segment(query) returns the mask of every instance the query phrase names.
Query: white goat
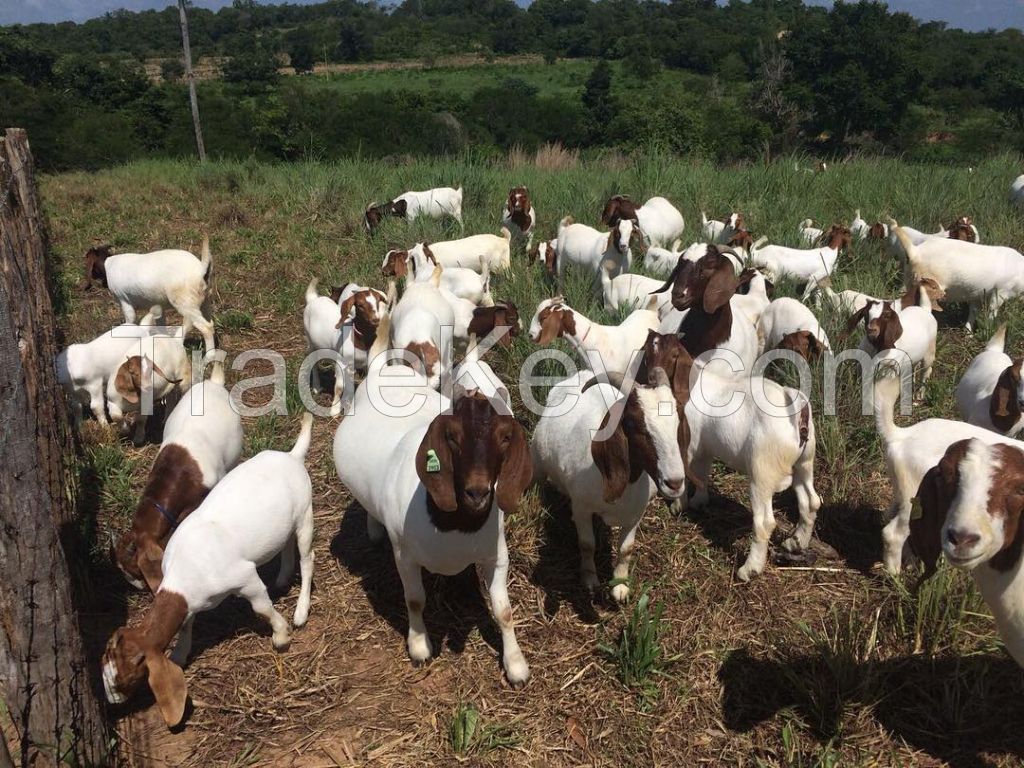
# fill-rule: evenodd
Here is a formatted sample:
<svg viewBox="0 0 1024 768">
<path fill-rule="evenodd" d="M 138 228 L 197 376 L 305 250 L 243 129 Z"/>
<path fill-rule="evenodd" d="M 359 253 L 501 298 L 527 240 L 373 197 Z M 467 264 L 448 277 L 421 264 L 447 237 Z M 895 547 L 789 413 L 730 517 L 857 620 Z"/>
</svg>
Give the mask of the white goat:
<svg viewBox="0 0 1024 768">
<path fill-rule="evenodd" d="M 135 432 L 133 442 L 140 446 L 145 440 L 145 428 L 153 403 L 165 401 L 171 409 L 191 384 L 191 367 L 188 353 L 179 337 L 155 336 L 142 341 L 143 350 L 141 355 L 128 355 L 113 367 L 108 375 L 106 390 L 107 408 L 112 422 L 122 422 L 122 431 L 126 431 L 128 426 L 127 415 L 132 414 L 135 419 Z M 147 351 L 150 340 L 153 348 Z"/>
<path fill-rule="evenodd" d="M 961 417 L 967 422 L 1015 438 L 1024 428 L 1024 386 L 1021 375 L 1022 357 L 1014 361 L 1004 352 L 1007 328 L 1004 322 L 987 344 L 985 349 L 972 360 L 956 388 L 955 397 Z"/>
<path fill-rule="evenodd" d="M 208 238 L 204 236 L 200 258 L 185 250 L 161 250 L 148 253 L 124 253 L 112 255 L 109 247 L 91 249 L 85 256 L 86 288 L 97 282 L 106 287 L 119 303 L 126 323 L 135 323 L 137 309 L 149 310 L 154 307 L 174 308 L 183 318 L 183 338 L 195 326 L 203 336 L 205 348 L 208 352 L 215 347 L 213 322 L 206 317 L 211 278 L 212 262 Z"/>
<path fill-rule="evenodd" d="M 1015 179 L 1011 184 L 1010 189 L 1010 196 L 1011 202 L 1018 206 L 1024 206 L 1024 173 Z"/>
<path fill-rule="evenodd" d="M 647 245 L 663 247 L 681 237 L 685 227 L 685 221 L 681 213 L 665 197 L 651 197 L 642 206 L 638 206 L 626 196 L 616 195 L 608 200 L 601 217 L 601 223 L 613 229 L 622 218 L 633 220 L 634 227 L 638 229 Z"/>
<path fill-rule="evenodd" d="M 635 228 L 631 219 L 623 218 L 608 232 L 601 232 L 589 226 L 574 222 L 571 216 L 567 216 L 559 223 L 557 239 L 557 274 L 560 279 L 567 268 L 572 266 L 580 268 L 584 273 L 592 275 L 596 282 L 599 278 L 598 273 L 606 261 L 614 265 L 613 270 L 616 275 L 630 271 L 632 262 L 630 240 L 634 236 Z"/>
<path fill-rule="evenodd" d="M 855 210 L 855 215 L 850 226 L 851 235 L 859 241 L 866 239 L 870 232 L 870 227 L 866 221 L 861 216 L 861 211 L 859 208 Z"/>
<path fill-rule="evenodd" d="M 450 188 L 436 188 L 423 191 L 410 191 L 402 194 L 387 203 L 381 204 L 372 203 L 367 208 L 364 215 L 364 223 L 371 235 L 385 216 L 394 216 L 411 222 L 420 217 L 439 219 L 446 217 L 452 217 L 462 226 L 462 211 L 463 191 L 461 186 L 456 189 Z"/>
<path fill-rule="evenodd" d="M 922 373 L 918 394 L 923 395 L 924 388 L 930 376 L 936 355 L 937 322 L 933 314 L 927 291 L 921 291 L 921 305 L 899 309 L 899 303 L 890 301 L 881 302 L 871 301 L 849 319 L 847 326 L 848 333 L 863 319 L 865 327 L 865 336 L 859 348 L 873 357 L 876 366 L 886 361 L 891 361 L 901 368 L 908 363 L 911 371 L 918 363 L 922 363 Z"/>
<path fill-rule="evenodd" d="M 701 217 L 703 238 L 706 242 L 714 244 L 725 244 L 737 232 L 743 228 L 744 219 L 741 213 L 733 212 L 724 220 L 707 219 L 706 213 L 702 210 Z"/>
<path fill-rule="evenodd" d="M 601 383 L 581 391 L 588 378 L 582 374 L 555 386 L 558 393 L 578 400 L 567 413 L 562 397 L 551 398 L 534 431 L 532 450 L 538 482 L 544 477 L 571 500 L 572 515 L 578 534 L 582 582 L 591 591 L 599 585 L 594 559 L 595 547 L 593 520 L 595 516 L 620 529 L 614 580 L 627 580 L 638 527 L 648 503 L 656 492 L 671 502 L 685 493 L 685 472 L 680 443 L 680 416 L 665 370 L 655 369 L 655 386 L 635 386 L 626 396 L 609 384 Z M 611 588 L 615 601 L 622 603 L 630 596 L 627 584 L 619 583 Z"/>
<path fill-rule="evenodd" d="M 611 279 L 607 269 L 601 268 L 601 275 L 603 300 L 605 309 L 614 312 L 624 305 L 630 310 L 648 306 L 652 293 L 662 287 L 663 281 L 637 274 L 627 273 Z M 656 294 L 657 302 L 656 310 L 660 315 L 671 307 L 671 295 L 667 293 Z"/>
<path fill-rule="evenodd" d="M 531 249 L 536 222 L 536 212 L 531 200 L 528 188 L 524 186 L 519 186 L 511 189 L 502 212 L 502 225 L 511 231 L 514 238 L 525 242 L 525 246 L 527 250 Z"/>
<path fill-rule="evenodd" d="M 410 257 L 416 259 L 417 265 L 426 261 L 446 267 L 458 267 L 467 268 L 482 274 L 485 263 L 491 272 L 502 272 L 510 269 L 511 262 L 510 251 L 511 232 L 503 227 L 500 235 L 482 234 L 455 240 L 430 243 L 418 243 L 409 250 Z"/>
<path fill-rule="evenodd" d="M 822 237 L 824 233 L 822 229 L 815 227 L 812 219 L 809 218 L 802 221 L 798 229 L 801 246 L 809 248 L 814 246 Z"/>
<path fill-rule="evenodd" d="M 441 271 L 438 266 L 432 280 L 407 286 L 404 294 L 391 313 L 390 321 L 391 347 L 404 350 L 410 358 L 405 361 L 410 364 L 413 358 L 418 359 L 422 372 L 433 389 L 441 385 L 441 377 L 450 370 L 452 358 L 452 330 L 455 325 L 455 318 L 450 302 L 438 287 Z"/>
<path fill-rule="evenodd" d="M 775 245 L 767 245 L 760 248 L 752 246 L 749 262 L 752 266 L 761 267 L 768 271 L 772 279 L 776 281 L 787 278 L 805 284 L 804 300 L 812 293 L 819 281 L 826 279 L 833 272 L 840 251 L 850 245 L 851 235 L 848 229 L 834 225 L 825 235 L 826 243 L 821 247 L 809 249 L 798 249 Z"/>
<path fill-rule="evenodd" d="M 103 656 L 102 678 L 108 702 L 120 703 L 146 679 L 168 727 L 175 727 L 183 717 L 188 693 L 181 666 L 190 654 L 193 619 L 197 613 L 215 608 L 230 594 L 246 598 L 255 612 L 271 622 L 274 648 L 282 650 L 290 643 L 290 625 L 274 608 L 257 568 L 281 554 L 277 586 L 283 589 L 292 580 L 297 542 L 302 582 L 294 616 L 296 628 L 307 622 L 314 562 L 312 485 L 304 464 L 311 437 L 312 415 L 306 413 L 295 445 L 290 452 L 263 451 L 235 468 L 216 484 L 199 507 L 176 529 L 167 544 L 162 561 L 163 579 L 141 626 L 123 627 L 114 633 Z M 170 659 L 163 653 L 177 634 L 179 638 Z"/>
<path fill-rule="evenodd" d="M 791 298 L 783 297 L 770 302 L 760 315 L 757 325 L 759 353 L 778 348 L 795 351 L 809 361 L 825 353 L 832 350 L 826 333 L 811 310 L 801 302 Z"/>
</svg>

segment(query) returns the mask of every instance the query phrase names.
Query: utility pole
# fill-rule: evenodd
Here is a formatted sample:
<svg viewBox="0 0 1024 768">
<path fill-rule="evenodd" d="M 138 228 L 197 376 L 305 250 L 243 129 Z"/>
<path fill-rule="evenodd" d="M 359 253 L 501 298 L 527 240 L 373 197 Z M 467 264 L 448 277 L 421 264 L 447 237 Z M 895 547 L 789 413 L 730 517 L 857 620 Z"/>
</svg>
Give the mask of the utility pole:
<svg viewBox="0 0 1024 768">
<path fill-rule="evenodd" d="M 194 72 L 193 72 L 189 38 L 188 23 L 186 9 L 186 0 L 178 0 L 178 4 L 182 37 L 185 71 L 188 84 L 191 109 L 198 153 L 200 162 L 206 162 L 206 156 L 199 113 Z"/>
</svg>

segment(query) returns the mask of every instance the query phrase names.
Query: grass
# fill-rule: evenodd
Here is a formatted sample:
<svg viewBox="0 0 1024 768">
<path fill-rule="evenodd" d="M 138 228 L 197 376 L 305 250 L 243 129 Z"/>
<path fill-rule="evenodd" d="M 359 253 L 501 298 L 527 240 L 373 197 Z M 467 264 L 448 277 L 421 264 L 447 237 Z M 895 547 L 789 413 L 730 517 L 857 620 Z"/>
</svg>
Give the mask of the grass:
<svg viewBox="0 0 1024 768">
<path fill-rule="evenodd" d="M 815 482 L 823 501 L 814 542 L 821 570 L 770 567 L 750 585 L 735 583 L 734 569 L 745 553 L 751 526 L 745 479 L 718 467 L 709 511 L 677 517 L 653 502 L 638 534 L 631 582 L 652 585 L 644 612 L 638 597 L 622 610 L 592 604 L 578 584 L 578 553 L 566 503 L 548 488 L 530 492 L 506 526 L 511 560 L 509 588 L 519 641 L 534 673 L 524 691 L 508 691 L 499 672 L 500 642 L 473 577 L 427 578 L 427 623 L 438 655 L 425 670 L 411 667 L 405 653 L 402 590 L 389 553 L 367 542 L 362 513 L 339 485 L 330 455 L 335 423 L 317 420 L 309 461 L 316 519 L 316 569 L 311 617 L 285 654 L 272 653 L 265 626 L 232 600 L 196 621 L 196 655 L 185 671 L 196 709 L 183 732 L 157 739 L 164 727 L 147 707 L 119 721 L 127 757 L 160 756 L 188 765 L 237 763 L 280 764 L 295 757 L 311 764 L 514 764 L 1015 765 L 1024 752 L 1019 726 L 1024 678 L 1004 653 L 983 603 L 965 574 L 946 569 L 915 591 L 916 573 L 895 581 L 877 574 L 880 520 L 891 499 L 872 419 L 854 407 L 861 382 L 851 367 L 839 371 L 837 416 L 824 416 L 820 390 L 812 395 L 819 446 Z M 553 154 L 491 161 L 470 154 L 445 160 L 292 164 L 143 162 L 92 174 L 74 173 L 39 179 L 66 308 L 57 323 L 67 343 L 91 338 L 120 317 L 108 295 L 76 290 L 82 253 L 97 240 L 127 251 L 198 246 L 208 231 L 214 258 L 214 307 L 221 344 L 232 359 L 244 350 L 267 347 L 283 355 L 287 374 L 286 415 L 245 418 L 245 455 L 294 444 L 300 409 L 294 382 L 305 347 L 301 326 L 304 288 L 315 275 L 323 286 L 351 281 L 380 285 L 379 264 L 387 247 L 459 236 L 456 224 L 391 221 L 371 240 L 360 225 L 364 205 L 410 189 L 461 183 L 465 190 L 465 233 L 495 232 L 509 186 L 528 184 L 538 210 L 538 237 L 552 237 L 562 215 L 593 224 L 609 194 L 665 195 L 678 204 L 689 223 L 684 241 L 694 241 L 700 214 L 743 210 L 757 235 L 795 245 L 799 220 L 849 220 L 858 207 L 869 221 L 889 213 L 922 229 L 972 214 L 986 242 L 1024 247 L 1024 221 L 1006 201 L 1007 184 L 1019 173 L 1020 157 L 991 157 L 968 169 L 908 164 L 896 159 L 851 159 L 816 175 L 797 170 L 803 159 L 722 168 L 699 160 L 652 156 L 563 160 Z M 149 600 L 130 592 L 102 555 L 110 534 L 125 527 L 157 450 L 153 444 L 137 449 L 86 423 L 88 513 L 98 517 L 95 603 L 80 609 L 96 653 L 126 615 L 137 621 Z M 965 336 L 960 307 L 940 316 L 940 345 L 933 383 L 911 419 L 955 416 L 951 390 L 993 326 Z M 888 296 L 897 293 L 898 267 L 874 243 L 858 243 L 839 262 L 834 284 Z M 539 300 L 555 289 L 516 251 L 513 274 L 494 278 L 495 298 L 515 300 L 526 323 Z M 517 414 L 530 426 L 513 373 L 536 348 L 524 334 L 488 360 L 510 386 Z M 476 734 L 491 726 L 511 729 L 456 753 L 448 727 L 467 701 L 481 713 Z M 586 278 L 576 276 L 563 289 L 573 307 L 594 320 L 611 322 Z M 1024 349 L 1024 315 L 1019 300 L 1005 306 L 1012 355 Z M 792 494 L 776 497 L 780 539 L 796 520 Z M 610 579 L 609 537 L 598 536 L 598 573 Z M 846 319 L 826 311 L 821 320 L 834 340 Z M 294 588 L 275 601 L 286 616 L 293 607 Z M 610 637 L 616 652 L 611 662 L 600 647 Z M 270 374 L 268 363 L 253 363 L 249 373 Z M 256 405 L 267 392 L 254 389 L 245 400 Z"/>
</svg>

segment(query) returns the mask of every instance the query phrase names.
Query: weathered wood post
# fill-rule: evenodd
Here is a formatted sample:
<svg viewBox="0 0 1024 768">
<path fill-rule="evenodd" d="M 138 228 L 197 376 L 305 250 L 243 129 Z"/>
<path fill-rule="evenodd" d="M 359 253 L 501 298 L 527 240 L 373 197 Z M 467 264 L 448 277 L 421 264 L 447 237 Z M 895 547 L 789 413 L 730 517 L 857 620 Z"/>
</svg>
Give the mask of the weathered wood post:
<svg viewBox="0 0 1024 768">
<path fill-rule="evenodd" d="M 109 762 L 110 733 L 86 663 L 59 529 L 73 519 L 71 463 L 75 450 L 53 363 L 56 350 L 50 269 L 46 258 L 48 245 L 33 178 L 32 158 L 25 130 L 8 128 L 0 141 L 0 682 L 7 710 L 0 734 L 16 732 L 7 747 L 15 762 L 23 766 L 69 763 L 100 765 Z"/>
</svg>

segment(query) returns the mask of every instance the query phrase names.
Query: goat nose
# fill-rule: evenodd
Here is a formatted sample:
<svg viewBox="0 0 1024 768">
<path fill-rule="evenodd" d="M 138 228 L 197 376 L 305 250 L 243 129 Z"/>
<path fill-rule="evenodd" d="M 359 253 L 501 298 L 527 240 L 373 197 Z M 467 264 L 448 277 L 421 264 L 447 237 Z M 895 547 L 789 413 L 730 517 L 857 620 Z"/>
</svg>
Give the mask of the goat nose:
<svg viewBox="0 0 1024 768">
<path fill-rule="evenodd" d="M 951 528 L 947 530 L 947 539 L 951 545 L 955 547 L 972 546 L 976 544 L 980 541 L 980 535 L 962 530 Z"/>
<path fill-rule="evenodd" d="M 666 486 L 672 491 L 675 492 L 679 491 L 683 485 L 684 481 L 681 477 L 678 479 L 667 479 L 664 481 Z"/>
<path fill-rule="evenodd" d="M 484 487 L 485 488 L 467 488 L 465 491 L 465 495 L 468 501 L 473 505 L 478 508 L 482 507 L 487 502 L 490 492 L 488 488 Z"/>
</svg>

